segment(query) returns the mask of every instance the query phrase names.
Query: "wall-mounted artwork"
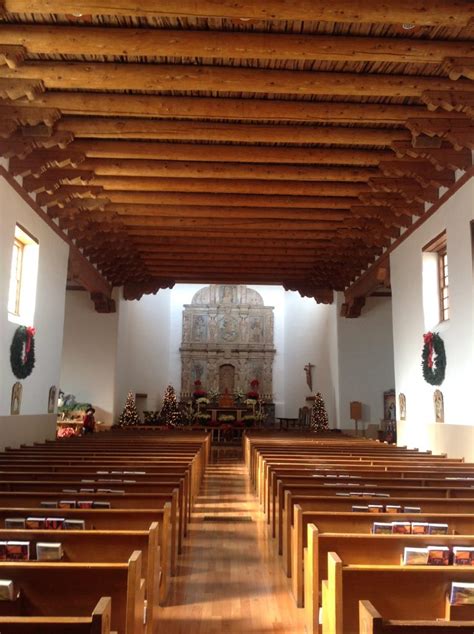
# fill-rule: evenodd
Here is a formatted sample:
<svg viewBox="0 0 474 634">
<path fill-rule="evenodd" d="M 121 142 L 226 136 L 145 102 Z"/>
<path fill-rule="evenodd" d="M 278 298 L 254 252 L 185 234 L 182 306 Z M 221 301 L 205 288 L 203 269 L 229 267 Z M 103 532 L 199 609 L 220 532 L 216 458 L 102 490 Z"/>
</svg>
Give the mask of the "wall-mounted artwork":
<svg viewBox="0 0 474 634">
<path fill-rule="evenodd" d="M 22 385 L 20 382 L 16 382 L 12 387 L 11 402 L 11 415 L 19 415 L 21 410 L 22 390 Z"/>
<path fill-rule="evenodd" d="M 442 423 L 444 422 L 444 400 L 443 393 L 438 389 L 434 391 L 433 397 L 434 401 L 435 417 L 435 421 Z"/>
<path fill-rule="evenodd" d="M 51 386 L 49 390 L 48 401 L 48 413 L 54 413 L 56 402 L 56 395 L 57 391 L 56 386 Z"/>
<path fill-rule="evenodd" d="M 396 411 L 395 392 L 393 389 L 388 391 L 384 392 L 384 419 L 387 421 L 396 421 Z"/>
<path fill-rule="evenodd" d="M 406 398 L 405 394 L 401 393 L 399 395 L 399 404 L 400 420 L 406 421 Z"/>
</svg>

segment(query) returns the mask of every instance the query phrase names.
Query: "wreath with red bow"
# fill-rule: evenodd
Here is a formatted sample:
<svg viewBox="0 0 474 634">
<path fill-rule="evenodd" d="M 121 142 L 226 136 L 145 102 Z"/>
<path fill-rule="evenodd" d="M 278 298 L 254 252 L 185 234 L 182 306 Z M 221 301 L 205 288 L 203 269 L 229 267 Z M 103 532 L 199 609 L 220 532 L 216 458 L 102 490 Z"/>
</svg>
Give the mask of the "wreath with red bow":
<svg viewBox="0 0 474 634">
<path fill-rule="evenodd" d="M 432 385 L 438 386 L 442 384 L 445 378 L 446 366 L 446 356 L 444 343 L 438 333 L 429 332 L 423 335 L 424 343 L 422 354 L 422 370 L 425 381 Z"/>
<path fill-rule="evenodd" d="M 31 327 L 19 326 L 15 332 L 11 345 L 10 352 L 10 360 L 13 373 L 18 379 L 23 379 L 29 376 L 33 370 L 35 362 L 35 344 L 34 337 L 36 333 L 35 328 Z"/>
</svg>

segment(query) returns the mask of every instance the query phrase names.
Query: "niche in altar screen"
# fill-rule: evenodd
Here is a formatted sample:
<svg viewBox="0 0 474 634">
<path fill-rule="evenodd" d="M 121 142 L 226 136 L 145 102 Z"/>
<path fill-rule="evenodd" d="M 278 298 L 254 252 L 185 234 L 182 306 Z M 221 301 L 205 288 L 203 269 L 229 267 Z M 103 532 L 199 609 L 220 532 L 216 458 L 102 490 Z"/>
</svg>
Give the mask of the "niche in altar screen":
<svg viewBox="0 0 474 634">
<path fill-rule="evenodd" d="M 231 364 L 224 364 L 219 367 L 219 393 L 222 394 L 226 393 L 231 395 L 234 393 L 235 371 L 235 367 Z"/>
</svg>

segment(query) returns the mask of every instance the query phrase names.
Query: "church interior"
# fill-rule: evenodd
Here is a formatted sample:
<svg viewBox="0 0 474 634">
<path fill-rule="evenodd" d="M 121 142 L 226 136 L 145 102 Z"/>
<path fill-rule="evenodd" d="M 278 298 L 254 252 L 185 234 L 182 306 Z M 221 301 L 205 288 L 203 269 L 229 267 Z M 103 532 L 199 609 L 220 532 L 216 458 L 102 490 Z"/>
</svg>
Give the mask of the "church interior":
<svg viewBox="0 0 474 634">
<path fill-rule="evenodd" d="M 324 1 L 107 0 L 0 0 L 0 634 L 233 634 L 472 634 L 474 630 L 474 415 L 470 397 L 474 375 L 474 8 L 472 0 Z"/>
</svg>

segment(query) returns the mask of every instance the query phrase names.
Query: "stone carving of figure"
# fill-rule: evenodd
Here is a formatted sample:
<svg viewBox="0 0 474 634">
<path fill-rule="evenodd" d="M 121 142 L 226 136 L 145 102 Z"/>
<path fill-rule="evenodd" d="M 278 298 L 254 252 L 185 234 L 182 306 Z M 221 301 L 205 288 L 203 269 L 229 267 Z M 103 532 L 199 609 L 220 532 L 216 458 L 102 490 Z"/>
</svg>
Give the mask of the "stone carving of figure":
<svg viewBox="0 0 474 634">
<path fill-rule="evenodd" d="M 222 301 L 222 303 L 233 303 L 233 286 L 229 286 L 225 285 L 227 286 L 223 286 L 221 293 Z"/>
<path fill-rule="evenodd" d="M 444 400 L 442 392 L 439 390 L 435 390 L 434 395 L 435 418 L 436 422 L 444 422 Z"/>
<path fill-rule="evenodd" d="M 193 339 L 200 342 L 204 341 L 206 333 L 206 319 L 204 315 L 195 315 L 193 322 Z"/>
<path fill-rule="evenodd" d="M 209 342 L 216 342 L 217 336 L 217 325 L 216 314 L 210 314 L 209 317 L 208 329 L 209 331 Z"/>
</svg>

